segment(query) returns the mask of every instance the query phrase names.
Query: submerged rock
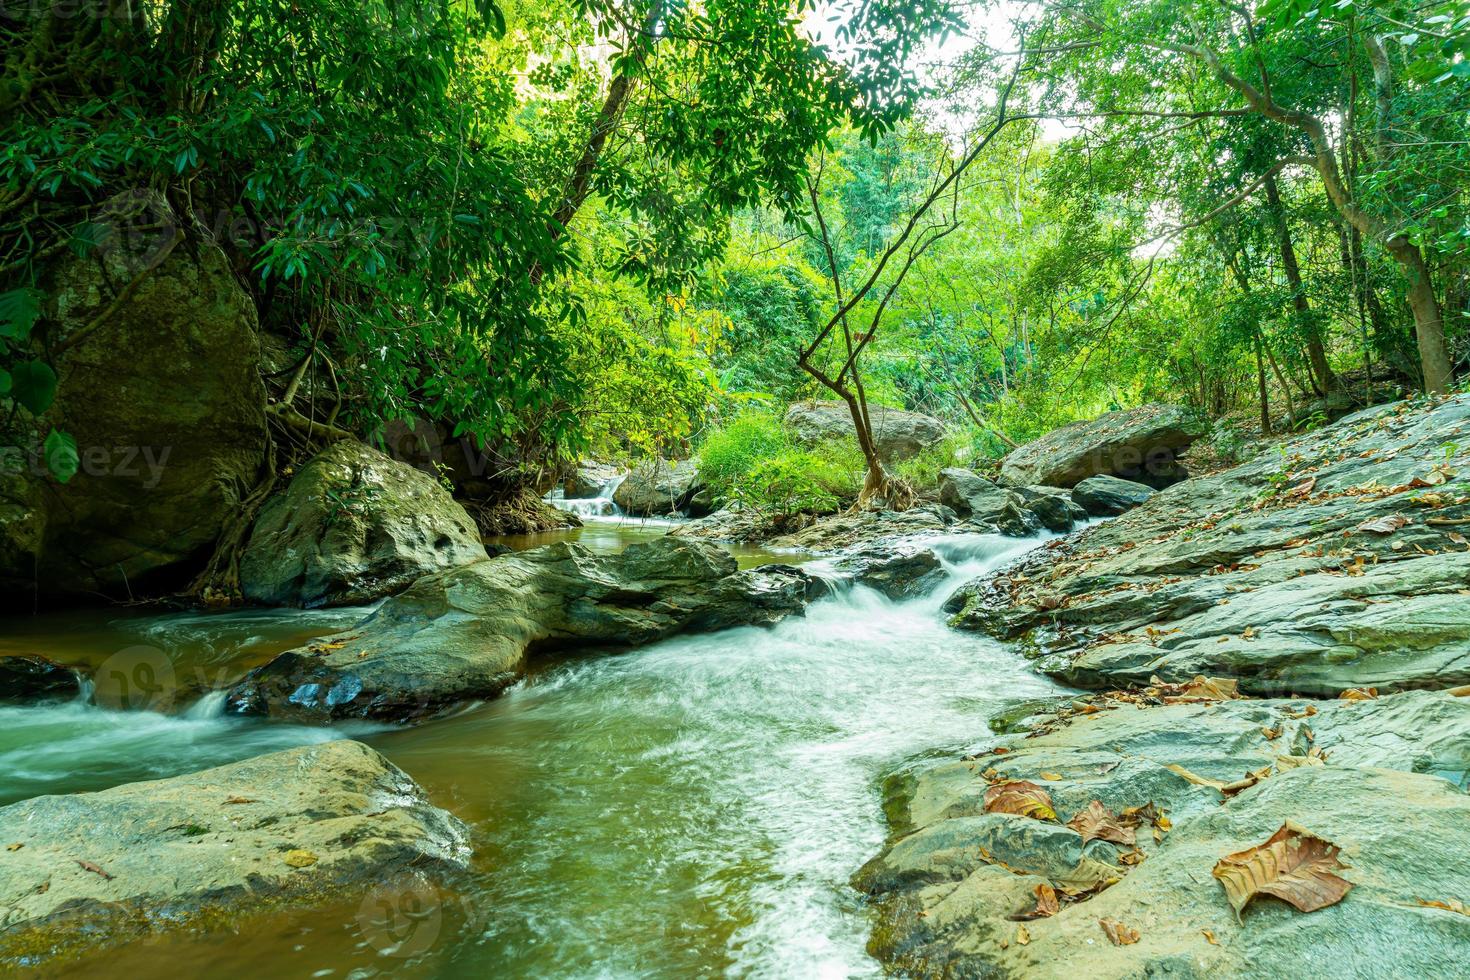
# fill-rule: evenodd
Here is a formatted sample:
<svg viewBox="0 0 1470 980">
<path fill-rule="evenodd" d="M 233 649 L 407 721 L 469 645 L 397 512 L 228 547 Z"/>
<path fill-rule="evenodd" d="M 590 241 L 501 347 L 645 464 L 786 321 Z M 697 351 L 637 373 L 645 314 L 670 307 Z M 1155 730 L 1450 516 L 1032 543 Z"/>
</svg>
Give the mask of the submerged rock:
<svg viewBox="0 0 1470 980">
<path fill-rule="evenodd" d="M 467 866 L 467 829 L 451 815 L 429 804 L 412 779 L 365 745 L 339 740 L 275 753 L 184 776 L 126 785 L 96 793 L 38 797 L 0 810 L 0 963 L 30 967 L 165 930 L 227 928 L 253 910 L 310 907 L 388 883 L 449 874 Z"/>
<path fill-rule="evenodd" d="M 1095 977 L 1449 975 L 1457 972 L 1470 935 L 1470 917 L 1423 903 L 1458 899 L 1470 873 L 1470 699 L 1420 691 L 1360 702 L 1236 701 L 1139 707 L 1126 701 L 1051 724 L 993 756 L 909 766 L 889 778 L 887 809 L 895 836 L 887 849 L 860 872 L 854 882 L 879 900 L 880 918 L 869 949 L 890 967 L 913 976 L 1072 975 Z M 1342 846 L 1354 887 L 1343 902 L 1306 915 L 1268 898 L 1256 901 L 1238 922 L 1211 870 L 1221 857 L 1262 843 L 1288 820 Z M 1113 813 L 1151 803 L 1168 817 L 1157 833 L 1147 821 L 1136 831 L 1137 849 L 1099 840 L 1087 841 L 1064 823 L 1096 799 Z M 1057 822 L 983 811 L 990 779 L 1031 780 L 1049 791 Z M 1019 943 L 1017 918 L 1034 909 L 1038 884 L 1081 893 L 1053 916 L 1024 922 L 1028 942 Z M 1270 773 L 1229 798 L 1166 767 L 1173 765 L 1207 779 L 1231 783 L 1249 771 Z M 1142 935 L 1135 945 L 1111 946 L 1098 925 L 1103 918 L 1119 920 Z"/>
<path fill-rule="evenodd" d="M 1155 493 L 1154 489 L 1141 483 L 1105 475 L 1097 475 L 1082 481 L 1072 490 L 1072 499 L 1090 515 L 1096 517 L 1116 516 L 1143 504 Z"/>
<path fill-rule="evenodd" d="M 424 575 L 486 558 L 475 522 L 431 475 L 355 441 L 344 440 L 331 445 L 302 466 L 285 491 L 269 500 L 259 514 L 240 562 L 241 587 L 247 599 L 266 605 L 329 606 L 367 603 L 399 591 Z"/>
<path fill-rule="evenodd" d="M 936 554 L 920 542 L 903 542 L 887 545 L 866 545 L 847 551 L 833 563 L 834 569 L 855 582 L 876 590 L 895 600 L 922 596 L 932 591 L 944 578 L 942 563 Z"/>
<path fill-rule="evenodd" d="M 1121 517 L 1028 556 L 996 577 L 967 586 L 949 605 L 959 627 L 983 629 L 1003 638 L 1025 638 L 1042 654 L 1041 669 L 1078 685 L 1097 687 L 1145 683 L 1153 676 L 1177 682 L 1201 673 L 1234 677 L 1251 693 L 1332 695 L 1365 684 L 1389 691 L 1470 684 L 1470 547 L 1465 533 L 1470 515 L 1470 467 L 1454 451 L 1470 442 L 1470 395 L 1432 403 L 1405 403 L 1366 411 L 1294 440 L 1240 467 L 1170 487 Z"/>
<path fill-rule="evenodd" d="M 681 632 L 770 624 L 803 610 L 814 586 L 800 571 L 782 566 L 740 571 L 730 554 L 710 544 L 662 538 L 632 545 L 618 555 L 597 555 L 580 546 L 562 543 L 484 561 L 423 578 L 353 629 L 283 654 L 248 675 L 228 693 L 230 711 L 324 722 L 346 718 L 405 720 L 432 715 L 462 702 L 496 695 L 521 675 L 528 654 L 539 650 L 642 645 Z"/>
<path fill-rule="evenodd" d="M 1013 485 L 1039 485 L 1071 487 L 1094 475 L 1115 475 L 1160 488 L 1176 483 L 1188 475 L 1177 460 L 1192 443 L 1210 433 L 1210 425 L 1184 408 L 1154 403 L 1137 409 L 1112 412 L 1095 419 L 1062 427 L 1010 453 L 1002 463 L 1001 481 Z"/>
<path fill-rule="evenodd" d="M 0 703 L 23 703 L 41 700 L 54 700 L 75 697 L 79 692 L 78 677 L 72 670 L 40 657 L 18 656 L 0 657 Z"/>
<path fill-rule="evenodd" d="M 944 424 L 931 416 L 883 406 L 870 406 L 869 411 L 876 447 L 884 462 L 892 463 L 910 459 L 943 440 L 947 433 Z M 799 442 L 808 445 L 842 439 L 856 439 L 856 433 L 849 407 L 842 401 L 806 401 L 791 405 L 784 419 Z"/>
</svg>

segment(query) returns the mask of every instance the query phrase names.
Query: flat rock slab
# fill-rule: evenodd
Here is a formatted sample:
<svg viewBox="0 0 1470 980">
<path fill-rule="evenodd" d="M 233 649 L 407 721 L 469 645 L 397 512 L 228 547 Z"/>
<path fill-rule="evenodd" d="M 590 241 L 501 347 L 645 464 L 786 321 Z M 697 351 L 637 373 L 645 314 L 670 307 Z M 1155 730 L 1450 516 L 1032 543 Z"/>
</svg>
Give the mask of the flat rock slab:
<svg viewBox="0 0 1470 980">
<path fill-rule="evenodd" d="M 1002 463 L 1001 481 L 1013 485 L 1039 485 L 1070 487 L 1096 475 L 1113 475 L 1158 487 L 1169 486 L 1187 475 L 1177 458 L 1197 440 L 1209 433 L 1210 425 L 1184 408 L 1161 404 L 1151 404 L 1136 409 L 1117 411 L 1059 428 L 1009 454 Z"/>
<path fill-rule="evenodd" d="M 464 701 L 495 696 L 521 676 L 528 654 L 539 650 L 589 648 L 619 649 L 648 643 L 682 632 L 707 631 L 743 625 L 768 625 L 804 609 L 815 584 L 796 569 L 775 565 L 741 572 L 727 551 L 703 542 L 662 538 L 630 546 L 618 555 L 599 555 L 565 542 L 488 560 L 423 578 L 356 627 L 283 654 L 247 675 L 227 696 L 230 711 L 317 722 L 354 718 L 407 721 L 439 713 Z"/>
<path fill-rule="evenodd" d="M 1288 442 L 1245 465 L 1170 487 L 1122 516 L 1033 553 L 993 578 L 967 586 L 948 603 L 955 625 L 1028 641 L 1039 655 L 1041 669 L 1073 684 L 1097 688 L 1147 683 L 1151 676 L 1182 682 L 1199 673 L 1239 678 L 1243 690 L 1265 695 L 1300 693 L 1330 697 L 1358 685 L 1392 689 L 1441 688 L 1470 683 L 1470 454 L 1470 395 L 1438 401 L 1405 403 L 1372 409 Z"/>
<path fill-rule="evenodd" d="M 31 966 L 163 930 L 224 927 L 251 910 L 310 905 L 341 898 L 343 891 L 409 876 L 449 874 L 467 865 L 467 831 L 457 819 L 428 803 L 412 779 L 367 746 L 349 740 L 287 750 L 184 776 L 126 785 L 96 793 L 39 797 L 0 809 L 0 964 Z"/>
<path fill-rule="evenodd" d="M 1470 917 L 1423 903 L 1463 901 L 1470 870 L 1470 699 L 1416 691 L 1367 701 L 1248 700 L 1139 707 L 1129 704 L 1047 723 L 1034 736 L 1010 742 L 1008 752 L 905 767 L 889 778 L 887 809 L 896 837 L 854 880 L 879 903 L 880 917 L 869 949 L 892 968 L 913 976 L 1261 977 L 1458 976 L 1470 936 Z M 1256 898 L 1238 922 L 1211 870 L 1221 857 L 1263 843 L 1288 820 L 1341 846 L 1353 890 L 1339 904 L 1305 915 L 1271 898 Z M 1082 837 L 1063 823 L 1096 799 L 1113 812 L 1151 802 L 1165 810 L 1173 828 L 1155 838 L 1146 824 L 1137 834 L 1141 859 L 1122 860 L 1130 848 Z M 983 797 L 992 779 L 1028 779 L 1049 791 L 1059 822 L 983 811 Z M 1115 882 L 1050 917 L 1019 923 L 1012 918 L 1035 909 L 1038 884 L 1083 890 L 1096 880 Z M 1231 797 L 1180 776 L 1169 765 L 1224 782 L 1271 765 L 1271 775 Z M 1142 935 L 1135 945 L 1112 946 L 1098 923 L 1103 918 L 1118 920 Z M 1315 745 L 1324 763 L 1292 765 L 1281 758 L 1305 756 Z"/>
</svg>

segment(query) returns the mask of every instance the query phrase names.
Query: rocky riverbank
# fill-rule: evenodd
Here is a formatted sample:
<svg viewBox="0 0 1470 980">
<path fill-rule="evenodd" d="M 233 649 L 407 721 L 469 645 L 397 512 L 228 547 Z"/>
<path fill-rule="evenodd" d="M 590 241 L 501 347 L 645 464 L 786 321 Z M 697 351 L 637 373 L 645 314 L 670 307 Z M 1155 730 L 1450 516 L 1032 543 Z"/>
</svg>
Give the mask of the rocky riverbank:
<svg viewBox="0 0 1470 980">
<path fill-rule="evenodd" d="M 951 598 L 954 625 L 1024 642 L 1046 674 L 1106 692 L 1061 702 L 1025 720 L 1026 737 L 1009 737 L 986 754 L 950 761 L 921 761 L 892 774 L 885 794 L 893 838 L 854 879 L 880 909 L 870 950 L 892 968 L 914 976 L 1347 976 L 1456 974 L 1470 939 L 1465 890 L 1470 866 L 1470 558 L 1462 527 L 1470 522 L 1470 496 L 1459 447 L 1470 443 L 1470 397 L 1372 408 L 1231 470 L 1174 485 L 1117 519 L 1033 553 Z M 1265 844 L 1285 827 L 1288 863 L 1300 841 L 1315 836 L 1342 850 L 1341 880 L 1330 858 L 1309 866 L 1307 889 L 1349 888 L 1345 898 L 1307 913 L 1265 897 L 1236 914 L 1214 870 L 1221 859 Z M 1260 863 L 1253 871 L 1264 885 L 1278 872 Z"/>
<path fill-rule="evenodd" d="M 218 928 L 254 911 L 313 907 L 350 888 L 450 877 L 467 866 L 468 831 L 456 818 L 428 803 L 414 781 L 366 745 L 340 741 L 275 753 L 171 779 L 129 784 L 97 793 L 38 797 L 0 809 L 0 965 L 31 968 L 165 930 Z"/>
</svg>

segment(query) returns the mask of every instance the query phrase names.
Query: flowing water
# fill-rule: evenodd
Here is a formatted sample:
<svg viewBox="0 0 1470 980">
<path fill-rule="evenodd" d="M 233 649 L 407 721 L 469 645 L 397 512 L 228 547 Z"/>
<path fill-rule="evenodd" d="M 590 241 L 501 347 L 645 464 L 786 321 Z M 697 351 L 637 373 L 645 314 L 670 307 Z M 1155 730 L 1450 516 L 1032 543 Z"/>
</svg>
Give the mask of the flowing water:
<svg viewBox="0 0 1470 980">
<path fill-rule="evenodd" d="M 288 977 L 852 977 L 880 973 L 864 949 L 871 918 L 848 879 L 886 837 L 879 786 L 884 773 L 916 755 L 980 748 L 992 742 L 988 723 L 1021 703 L 1062 693 L 1001 643 L 946 628 L 939 606 L 951 587 L 1034 542 L 972 535 L 934 543 L 950 570 L 949 582 L 927 598 L 895 603 L 863 588 L 843 592 L 772 629 L 749 628 L 675 639 L 621 655 L 546 660 L 500 700 L 414 729 L 344 731 L 277 726 L 220 718 L 207 700 L 181 715 L 105 710 L 82 704 L 5 709 L 0 792 L 8 800 L 40 791 L 70 791 L 191 769 L 314 739 L 351 735 L 375 746 L 472 827 L 476 866 L 461 891 L 345 896 L 338 907 L 249 919 L 234 933 L 136 943 L 77 966 L 76 975 L 118 976 L 158 973 Z M 258 661 L 285 642 L 284 629 L 322 632 L 329 625 L 272 613 L 255 622 L 184 616 L 169 655 L 181 662 L 216 662 L 231 630 L 257 637 L 237 659 Z M 191 648 L 207 632 L 214 654 Z"/>
</svg>

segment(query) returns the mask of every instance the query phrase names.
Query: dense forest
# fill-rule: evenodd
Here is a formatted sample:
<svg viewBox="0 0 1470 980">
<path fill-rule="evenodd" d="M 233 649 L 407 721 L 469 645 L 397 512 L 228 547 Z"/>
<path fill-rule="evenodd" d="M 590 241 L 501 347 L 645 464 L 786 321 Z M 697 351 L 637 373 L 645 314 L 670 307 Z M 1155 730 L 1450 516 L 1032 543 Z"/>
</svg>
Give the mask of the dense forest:
<svg viewBox="0 0 1470 980">
<path fill-rule="evenodd" d="M 464 494 L 536 522 L 534 497 L 580 457 L 687 456 L 732 422 L 808 397 L 842 398 L 861 419 L 877 404 L 922 410 L 959 424 L 954 450 L 989 458 L 1061 423 L 1157 399 L 1186 404 L 1253 434 L 1297 430 L 1379 389 L 1449 391 L 1467 366 L 1467 30 L 1458 3 L 1225 4 L 677 3 L 98 3 L 34 5 L 5 15 L 4 154 L 0 161 L 0 244 L 7 439 L 65 481 L 79 466 L 76 437 L 46 413 L 66 398 L 65 360 L 81 347 L 106 345 L 106 307 L 58 335 L 65 258 L 127 254 L 106 287 L 116 303 L 174 251 L 204 239 L 222 248 L 267 337 L 273 453 L 257 477 L 268 482 L 308 445 L 348 433 L 371 439 L 406 428 L 429 440 L 471 439 L 481 480 L 450 474 Z M 744 495 L 847 499 L 860 489 L 892 492 L 860 424 L 865 460 L 771 460 Z"/>
<path fill-rule="evenodd" d="M 0 22 L 0 969 L 51 975 L 670 977 L 1445 977 L 1463 974 L 1470 930 L 1470 3 L 1465 0 L 5 0 Z"/>
</svg>

